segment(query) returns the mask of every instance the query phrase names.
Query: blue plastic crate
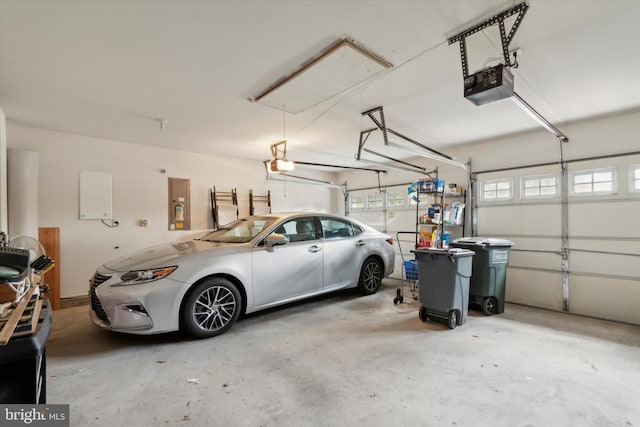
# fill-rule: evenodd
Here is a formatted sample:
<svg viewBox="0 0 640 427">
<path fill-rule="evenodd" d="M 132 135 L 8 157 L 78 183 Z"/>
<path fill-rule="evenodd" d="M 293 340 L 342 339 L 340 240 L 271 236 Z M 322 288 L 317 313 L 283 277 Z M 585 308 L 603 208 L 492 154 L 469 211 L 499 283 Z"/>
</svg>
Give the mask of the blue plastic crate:
<svg viewBox="0 0 640 427">
<path fill-rule="evenodd" d="M 445 181 L 438 179 L 434 179 L 432 180 L 420 180 L 418 184 L 420 192 L 429 192 L 433 191 L 436 192 L 440 192 L 444 191 Z"/>
<path fill-rule="evenodd" d="M 418 267 L 417 260 L 413 259 L 415 260 L 410 260 L 404 261 L 405 276 L 407 280 L 418 280 Z"/>
</svg>

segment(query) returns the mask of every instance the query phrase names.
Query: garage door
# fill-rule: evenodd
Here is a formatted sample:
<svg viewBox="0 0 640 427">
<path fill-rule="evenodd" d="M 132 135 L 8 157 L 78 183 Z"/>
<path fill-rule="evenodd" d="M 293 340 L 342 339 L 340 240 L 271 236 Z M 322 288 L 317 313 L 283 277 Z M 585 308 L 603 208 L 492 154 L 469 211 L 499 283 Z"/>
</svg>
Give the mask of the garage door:
<svg viewBox="0 0 640 427">
<path fill-rule="evenodd" d="M 640 217 L 640 156 L 637 152 L 619 155 L 566 161 L 563 168 L 561 163 L 476 172 L 473 176 L 474 235 L 507 238 L 514 242 L 507 277 L 507 300 L 529 305 L 635 324 L 640 324 L 640 313 L 636 306 L 640 298 L 640 222 L 636 218 Z"/>
</svg>

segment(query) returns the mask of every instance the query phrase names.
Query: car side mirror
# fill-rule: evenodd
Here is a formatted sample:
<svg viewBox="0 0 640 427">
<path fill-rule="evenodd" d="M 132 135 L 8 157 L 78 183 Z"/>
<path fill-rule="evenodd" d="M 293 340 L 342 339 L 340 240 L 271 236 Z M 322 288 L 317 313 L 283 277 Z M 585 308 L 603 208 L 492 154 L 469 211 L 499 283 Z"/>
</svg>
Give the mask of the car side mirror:
<svg viewBox="0 0 640 427">
<path fill-rule="evenodd" d="M 282 234 L 274 233 L 266 237 L 265 241 L 267 248 L 271 249 L 275 246 L 288 244 L 289 242 L 289 238 Z"/>
</svg>

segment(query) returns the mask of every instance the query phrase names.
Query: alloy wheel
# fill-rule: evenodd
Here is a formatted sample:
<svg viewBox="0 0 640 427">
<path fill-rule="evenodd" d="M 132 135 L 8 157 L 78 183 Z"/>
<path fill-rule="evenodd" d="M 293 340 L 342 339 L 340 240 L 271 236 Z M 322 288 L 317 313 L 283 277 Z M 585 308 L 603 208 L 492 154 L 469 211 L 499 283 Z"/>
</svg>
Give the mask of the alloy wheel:
<svg viewBox="0 0 640 427">
<path fill-rule="evenodd" d="M 193 309 L 193 322 L 201 329 L 207 331 L 215 331 L 223 328 L 234 318 L 234 314 L 237 308 L 237 302 L 235 297 L 229 289 L 221 286 L 214 286 L 204 290 L 196 299 Z"/>
</svg>

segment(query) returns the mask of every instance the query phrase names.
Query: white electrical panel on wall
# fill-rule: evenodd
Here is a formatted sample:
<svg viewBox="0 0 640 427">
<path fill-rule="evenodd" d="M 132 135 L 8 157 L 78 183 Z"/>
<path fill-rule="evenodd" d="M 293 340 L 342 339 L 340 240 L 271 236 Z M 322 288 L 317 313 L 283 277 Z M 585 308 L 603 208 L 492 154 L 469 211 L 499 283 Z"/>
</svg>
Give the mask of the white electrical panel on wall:
<svg viewBox="0 0 640 427">
<path fill-rule="evenodd" d="M 80 219 L 110 219 L 113 217 L 112 212 L 112 175 L 109 173 L 103 173 L 83 171 L 80 174 Z"/>
</svg>

